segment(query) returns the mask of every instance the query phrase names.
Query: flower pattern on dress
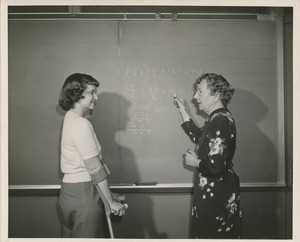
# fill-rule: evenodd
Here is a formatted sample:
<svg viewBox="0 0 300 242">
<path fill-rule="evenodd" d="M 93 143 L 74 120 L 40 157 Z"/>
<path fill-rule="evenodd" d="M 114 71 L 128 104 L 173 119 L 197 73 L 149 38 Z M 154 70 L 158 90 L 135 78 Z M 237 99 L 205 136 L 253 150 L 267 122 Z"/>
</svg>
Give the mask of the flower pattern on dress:
<svg viewBox="0 0 300 242">
<path fill-rule="evenodd" d="M 213 189 L 214 185 L 214 182 L 212 182 L 208 184 L 208 181 L 206 177 L 202 176 L 201 172 L 200 174 L 199 172 L 199 188 L 200 186 L 201 190 L 204 190 L 205 194 L 203 194 L 202 198 L 205 199 L 208 197 L 213 197 L 214 195 Z"/>
<path fill-rule="evenodd" d="M 201 175 L 203 174 L 199 173 L 199 186 L 203 191 L 204 188 L 207 184 L 207 178 Z"/>
<path fill-rule="evenodd" d="M 208 155 L 210 156 L 219 154 L 222 155 L 224 150 L 227 147 L 224 144 L 224 139 L 219 138 L 221 137 L 218 137 L 214 138 L 210 138 L 209 145 L 210 151 Z M 217 131 L 216 134 L 218 136 L 220 135 L 220 131 Z"/>
<path fill-rule="evenodd" d="M 198 207 L 194 206 L 192 208 L 192 216 L 196 216 L 194 217 L 198 218 L 197 208 Z"/>
<path fill-rule="evenodd" d="M 232 194 L 229 200 L 228 201 L 228 205 L 227 203 L 226 207 L 232 215 L 233 214 L 234 214 L 237 209 L 237 205 L 235 201 L 236 201 L 235 197 L 235 193 L 232 193 Z"/>
<path fill-rule="evenodd" d="M 241 198 L 239 197 L 236 198 L 236 194 L 234 193 L 233 192 L 228 200 L 227 204 L 225 204 L 225 206 L 228 212 L 227 215 L 223 216 L 224 217 L 220 216 L 216 217 L 216 220 L 220 223 L 220 227 L 218 228 L 218 232 L 222 232 L 226 231 L 226 232 L 230 231 L 233 227 L 233 223 L 231 220 L 231 218 L 236 214 L 234 213 L 238 210 L 237 201 Z"/>
</svg>

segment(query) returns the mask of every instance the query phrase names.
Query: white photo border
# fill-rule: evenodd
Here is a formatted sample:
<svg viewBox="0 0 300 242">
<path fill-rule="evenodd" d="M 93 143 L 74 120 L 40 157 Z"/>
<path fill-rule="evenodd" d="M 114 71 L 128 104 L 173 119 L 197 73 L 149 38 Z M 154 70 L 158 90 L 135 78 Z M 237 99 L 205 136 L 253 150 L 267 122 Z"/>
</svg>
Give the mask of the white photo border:
<svg viewBox="0 0 300 242">
<path fill-rule="evenodd" d="M 1 106 L 0 110 L 1 118 L 1 142 L 0 153 L 1 157 L 0 170 L 0 179 L 1 185 L 0 190 L 1 194 L 0 207 L 0 242 L 26 242 L 39 241 L 55 242 L 66 241 L 66 239 L 48 239 L 16 238 L 8 238 L 8 38 L 7 34 L 8 30 L 8 6 L 47 5 L 47 6 L 56 5 L 68 5 L 72 6 L 79 5 L 106 5 L 149 6 L 153 5 L 158 6 L 216 6 L 220 7 L 224 6 L 259 7 L 293 7 L 293 142 L 294 146 L 293 153 L 293 205 L 297 204 L 297 206 L 293 206 L 293 236 L 292 241 L 296 240 L 300 238 L 300 230 L 295 227 L 300 221 L 300 197 L 298 192 L 300 181 L 299 171 L 300 163 L 300 149 L 296 149 L 297 145 L 300 144 L 300 110 L 299 106 L 300 96 L 297 92 L 300 88 L 300 4 L 300 0 L 247 0 L 186 0 L 182 1 L 178 0 L 1 0 L 0 26 L 1 46 L 0 50 L 1 58 L 0 75 L 1 81 L 1 97 L 0 102 Z M 133 239 L 122 239 L 122 241 L 133 241 Z M 95 239 L 87 239 L 83 241 L 95 241 Z M 101 241 L 111 241 L 111 239 L 101 239 Z M 155 239 L 155 241 L 160 241 L 160 239 Z M 182 241 L 190 241 L 188 240 L 179 240 Z M 152 239 L 147 240 L 152 242 Z"/>
</svg>

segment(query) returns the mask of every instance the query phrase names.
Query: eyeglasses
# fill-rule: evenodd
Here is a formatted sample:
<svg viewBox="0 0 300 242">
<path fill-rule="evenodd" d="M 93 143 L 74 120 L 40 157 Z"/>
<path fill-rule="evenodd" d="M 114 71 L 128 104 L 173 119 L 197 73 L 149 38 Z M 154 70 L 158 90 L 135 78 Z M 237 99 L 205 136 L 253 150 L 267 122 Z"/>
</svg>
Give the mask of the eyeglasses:
<svg viewBox="0 0 300 242">
<path fill-rule="evenodd" d="M 88 94 L 93 95 L 91 96 L 97 95 L 97 91 L 95 90 L 87 92 L 84 93 Z"/>
<path fill-rule="evenodd" d="M 196 94 L 199 95 L 201 94 L 201 90 L 199 89 L 197 89 L 195 93 L 196 96 Z"/>
</svg>

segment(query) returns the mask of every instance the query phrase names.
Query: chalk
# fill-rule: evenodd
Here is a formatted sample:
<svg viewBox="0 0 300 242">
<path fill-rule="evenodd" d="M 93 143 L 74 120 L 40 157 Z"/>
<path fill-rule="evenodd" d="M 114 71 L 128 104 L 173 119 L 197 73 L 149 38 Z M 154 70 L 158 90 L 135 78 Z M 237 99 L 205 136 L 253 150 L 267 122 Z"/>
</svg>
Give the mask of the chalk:
<svg viewBox="0 0 300 242">
<path fill-rule="evenodd" d="M 173 103 L 175 104 L 176 108 L 180 109 L 178 108 L 180 108 L 178 104 L 178 101 L 174 99 L 178 98 L 177 97 L 177 95 L 178 94 L 174 93 L 174 98 L 173 96 L 174 100 Z"/>
<path fill-rule="evenodd" d="M 157 182 L 155 181 L 147 181 L 143 182 L 135 182 L 135 185 L 138 186 L 153 186 L 157 185 Z"/>
<path fill-rule="evenodd" d="M 125 207 L 123 208 L 128 209 L 128 204 L 127 205 L 126 203 L 122 205 Z"/>
</svg>

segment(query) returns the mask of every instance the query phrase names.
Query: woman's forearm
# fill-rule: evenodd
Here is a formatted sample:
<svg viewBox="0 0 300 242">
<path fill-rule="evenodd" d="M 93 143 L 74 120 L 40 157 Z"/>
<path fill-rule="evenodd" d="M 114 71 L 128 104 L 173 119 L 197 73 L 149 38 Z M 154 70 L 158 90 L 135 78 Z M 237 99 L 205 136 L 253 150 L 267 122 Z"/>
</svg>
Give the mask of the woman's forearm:
<svg viewBox="0 0 300 242">
<path fill-rule="evenodd" d="M 190 120 L 190 116 L 189 115 L 185 109 L 179 109 L 179 113 L 180 113 L 183 120 L 183 122 L 185 122 Z"/>
<path fill-rule="evenodd" d="M 111 191 L 108 184 L 107 179 L 106 179 L 102 181 L 97 184 L 99 187 L 104 196 L 109 204 L 111 204 L 113 202 L 113 198 L 111 192 Z"/>
</svg>

